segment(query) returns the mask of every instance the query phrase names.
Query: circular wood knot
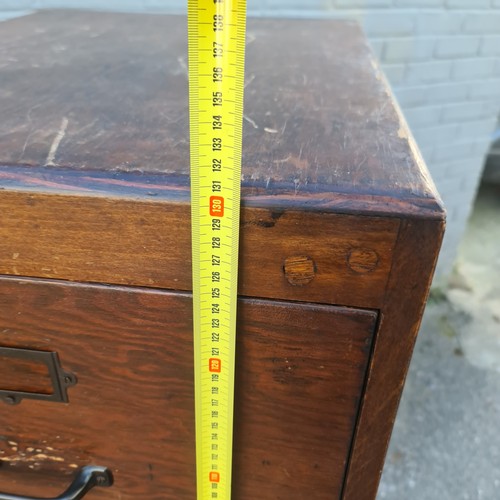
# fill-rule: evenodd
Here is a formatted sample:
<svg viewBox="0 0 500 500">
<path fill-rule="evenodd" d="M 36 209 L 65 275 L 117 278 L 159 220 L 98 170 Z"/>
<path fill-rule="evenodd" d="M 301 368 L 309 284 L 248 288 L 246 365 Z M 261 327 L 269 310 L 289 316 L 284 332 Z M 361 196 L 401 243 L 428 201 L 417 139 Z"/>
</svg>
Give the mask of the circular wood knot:
<svg viewBox="0 0 500 500">
<path fill-rule="evenodd" d="M 372 271 L 378 266 L 379 262 L 379 256 L 374 250 L 365 248 L 354 248 L 349 254 L 347 260 L 348 265 L 351 270 L 359 274 L 363 274 L 368 273 Z"/>
<path fill-rule="evenodd" d="M 293 256 L 286 259 L 283 267 L 286 279 L 292 285 L 305 285 L 309 283 L 314 279 L 316 271 L 316 267 L 313 259 L 307 256 Z"/>
</svg>

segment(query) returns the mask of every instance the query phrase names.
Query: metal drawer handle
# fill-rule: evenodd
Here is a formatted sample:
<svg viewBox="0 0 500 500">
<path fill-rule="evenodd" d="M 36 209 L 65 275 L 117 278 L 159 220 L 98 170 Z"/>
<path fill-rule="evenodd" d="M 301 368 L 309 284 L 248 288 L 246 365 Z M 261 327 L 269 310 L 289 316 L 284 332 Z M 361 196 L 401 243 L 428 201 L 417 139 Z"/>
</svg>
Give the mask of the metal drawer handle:
<svg viewBox="0 0 500 500">
<path fill-rule="evenodd" d="M 113 482 L 113 477 L 111 472 L 107 467 L 93 466 L 85 466 L 79 470 L 77 476 L 65 492 L 51 500 L 80 500 L 95 486 L 104 487 L 112 486 Z M 51 499 L 43 499 L 40 497 L 31 497 L 0 493 L 0 500 L 49 500 Z"/>
</svg>

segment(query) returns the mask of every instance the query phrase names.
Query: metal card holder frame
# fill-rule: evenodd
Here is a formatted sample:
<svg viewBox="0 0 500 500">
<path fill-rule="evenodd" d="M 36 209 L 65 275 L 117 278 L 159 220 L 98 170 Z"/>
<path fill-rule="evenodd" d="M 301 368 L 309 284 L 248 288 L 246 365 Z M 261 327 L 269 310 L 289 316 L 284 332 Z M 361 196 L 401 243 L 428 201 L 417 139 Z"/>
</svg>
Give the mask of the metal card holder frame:
<svg viewBox="0 0 500 500">
<path fill-rule="evenodd" d="M 58 353 L 54 351 L 44 351 L 7 347 L 0 347 L 0 357 L 26 360 L 45 365 L 48 369 L 48 373 L 52 386 L 52 393 L 47 394 L 38 392 L 30 392 L 2 389 L 0 380 L 0 399 L 6 403 L 12 405 L 20 403 L 24 399 L 33 399 L 54 402 L 69 403 L 67 391 L 68 387 L 73 386 L 77 383 L 77 379 L 76 375 L 70 372 L 63 370 L 60 363 Z"/>
</svg>

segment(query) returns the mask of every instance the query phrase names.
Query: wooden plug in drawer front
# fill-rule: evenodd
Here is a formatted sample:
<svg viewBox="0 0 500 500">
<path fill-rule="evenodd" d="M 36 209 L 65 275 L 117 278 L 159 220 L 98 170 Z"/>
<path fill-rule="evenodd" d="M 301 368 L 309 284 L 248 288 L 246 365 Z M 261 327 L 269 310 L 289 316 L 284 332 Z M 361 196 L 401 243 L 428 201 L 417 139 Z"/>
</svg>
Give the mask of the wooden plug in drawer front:
<svg viewBox="0 0 500 500">
<path fill-rule="evenodd" d="M 58 495 L 69 482 L 77 467 L 94 464 L 111 467 L 115 475 L 115 485 L 109 489 L 95 489 L 86 495 L 90 499 L 190 499 L 195 497 L 195 468 L 192 363 L 191 297 L 186 294 L 123 288 L 4 278 L 0 282 L 0 346 L 58 352 L 61 367 L 79 377 L 76 385 L 68 388 L 69 404 L 23 399 L 18 406 L 0 405 L 0 491 L 43 496 Z M 375 312 L 320 305 L 310 305 L 249 299 L 240 301 L 238 341 L 235 447 L 233 486 L 235 499 L 253 499 L 256 490 L 264 500 L 308 498 L 313 490 L 316 499 L 339 499 L 376 318 Z"/>
</svg>

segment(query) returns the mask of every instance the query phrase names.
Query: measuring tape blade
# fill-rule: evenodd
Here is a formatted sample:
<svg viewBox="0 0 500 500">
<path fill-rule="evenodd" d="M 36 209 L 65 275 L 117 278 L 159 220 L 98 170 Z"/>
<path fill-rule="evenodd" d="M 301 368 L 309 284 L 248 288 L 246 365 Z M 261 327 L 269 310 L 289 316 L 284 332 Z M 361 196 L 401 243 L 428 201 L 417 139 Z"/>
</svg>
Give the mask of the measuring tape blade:
<svg viewBox="0 0 500 500">
<path fill-rule="evenodd" d="M 197 485 L 197 500 L 231 500 L 231 488 L 234 381 L 240 191 L 246 13 L 246 0 L 188 0 L 189 85 L 191 176 L 194 342 Z"/>
</svg>

